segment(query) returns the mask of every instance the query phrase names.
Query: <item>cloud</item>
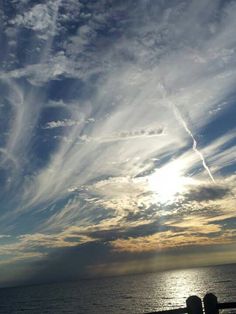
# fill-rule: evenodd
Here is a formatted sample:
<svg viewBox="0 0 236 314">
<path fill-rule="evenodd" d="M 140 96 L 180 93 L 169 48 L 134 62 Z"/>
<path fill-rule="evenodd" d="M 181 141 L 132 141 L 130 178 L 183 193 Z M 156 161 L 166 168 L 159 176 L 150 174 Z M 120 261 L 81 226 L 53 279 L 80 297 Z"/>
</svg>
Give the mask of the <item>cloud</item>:
<svg viewBox="0 0 236 314">
<path fill-rule="evenodd" d="M 36 261 L 30 265 L 31 271 L 29 276 L 26 276 L 25 280 L 27 283 L 31 282 L 37 282 L 41 283 L 50 282 L 54 282 L 68 280 L 74 280 L 78 278 L 90 277 L 90 273 L 88 269 L 88 265 L 92 267 L 92 266 L 105 260 L 113 259 L 109 253 L 110 250 L 109 245 L 102 243 L 95 242 L 93 243 L 88 243 L 78 247 L 65 248 L 61 250 L 56 251 L 51 254 L 40 263 Z"/>
<path fill-rule="evenodd" d="M 55 80 L 60 79 L 61 76 L 77 78 L 81 76 L 74 70 L 75 64 L 72 62 L 65 56 L 63 51 L 59 52 L 52 56 L 48 56 L 39 62 L 39 63 L 27 65 L 25 67 L 21 68 L 14 69 L 10 71 L 6 72 L 0 72 L 0 78 L 14 79 L 27 78 L 29 82 L 33 85 L 37 86 L 41 86 L 50 81 L 51 80 Z"/>
<path fill-rule="evenodd" d="M 211 201 L 215 200 L 222 199 L 231 193 L 230 188 L 226 186 L 218 185 L 214 184 L 208 185 L 204 184 L 206 185 L 195 186 L 189 189 L 189 191 L 184 195 L 185 199 L 189 201 L 190 202 L 194 201 L 198 202 Z"/>
<path fill-rule="evenodd" d="M 125 131 L 120 132 L 117 136 L 117 139 L 123 139 L 138 138 L 144 136 L 142 137 L 149 136 L 158 136 L 163 135 L 164 130 L 162 129 L 164 128 L 158 128 L 148 129 L 148 128 L 146 129 L 136 130 L 127 132 Z"/>
<path fill-rule="evenodd" d="M 232 228 L 232 237 L 234 234 L 234 238 L 236 235 L 235 231 L 236 223 L 236 218 L 234 217 L 229 217 L 217 220 L 217 216 L 216 219 L 214 221 L 215 224 L 219 224 L 223 228 L 226 230 L 231 230 Z"/>
<path fill-rule="evenodd" d="M 132 226 L 126 226 L 106 229 L 101 229 L 96 231 L 92 231 L 88 233 L 91 237 L 105 241 L 112 241 L 112 242 L 118 239 L 122 239 L 135 238 L 143 237 L 159 233 L 166 230 L 172 229 L 172 227 L 162 225 L 157 221 L 153 221 L 141 223 L 135 222 L 137 223 Z"/>
<path fill-rule="evenodd" d="M 58 8 L 59 2 L 61 1 L 50 1 L 46 4 L 37 4 L 35 5 L 26 12 L 22 14 L 17 15 L 12 21 L 11 19 L 11 24 L 18 26 L 24 27 L 32 30 L 39 33 L 36 35 L 41 39 L 47 40 L 45 39 L 47 39 L 49 35 L 54 35 L 55 29 L 55 24 Z"/>
<path fill-rule="evenodd" d="M 16 237 L 12 237 L 8 235 L 1 236 L 1 242 L 3 238 L 7 238 L 7 243 L 0 243 L 0 254 L 4 257 L 0 264 L 11 264 L 15 262 L 20 260 L 29 261 L 38 257 L 48 256 L 47 255 L 56 249 L 70 247 L 74 247 L 80 245 L 84 243 L 88 243 L 95 240 L 82 233 L 79 228 L 75 227 L 76 228 L 68 228 L 64 231 L 60 233 L 55 234 L 32 233 L 34 234 L 23 234 Z"/>
<path fill-rule="evenodd" d="M 77 125 L 81 122 L 69 119 L 64 119 L 66 120 L 51 121 L 46 124 L 43 128 L 44 129 L 51 129 L 61 127 L 69 127 Z"/>
<path fill-rule="evenodd" d="M 123 251 L 114 251 L 110 245 L 98 242 L 94 242 L 77 247 L 66 248 L 52 253 L 41 261 L 37 261 L 26 265 L 28 271 L 21 283 L 27 284 L 31 284 L 35 282 L 41 283 L 74 280 L 81 278 L 87 278 L 103 276 L 121 275 L 140 272 L 164 270 L 189 267 L 191 265 L 197 266 L 202 265 L 208 265 L 224 263 L 227 260 L 234 261 L 235 257 L 235 253 L 232 249 L 232 245 L 213 245 L 209 243 L 204 246 L 200 245 L 187 246 L 182 248 L 182 255 L 180 256 L 176 247 L 168 251 L 155 253 L 150 251 L 144 252 L 137 251 L 132 253 Z"/>
</svg>

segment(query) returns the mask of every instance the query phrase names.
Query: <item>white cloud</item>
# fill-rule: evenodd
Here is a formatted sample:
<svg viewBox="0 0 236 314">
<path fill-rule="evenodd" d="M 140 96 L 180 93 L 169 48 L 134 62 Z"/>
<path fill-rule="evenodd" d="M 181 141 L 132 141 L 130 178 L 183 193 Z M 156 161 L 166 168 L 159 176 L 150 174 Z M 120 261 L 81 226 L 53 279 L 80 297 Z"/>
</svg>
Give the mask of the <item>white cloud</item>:
<svg viewBox="0 0 236 314">
<path fill-rule="evenodd" d="M 77 125 L 81 124 L 79 123 L 81 122 L 69 119 L 63 119 L 65 120 L 52 121 L 47 123 L 43 128 L 44 129 L 51 129 L 61 127 L 69 127 Z"/>
<path fill-rule="evenodd" d="M 14 20 L 11 21 L 11 24 L 18 26 L 25 27 L 33 30 L 34 31 L 38 32 L 38 36 L 42 39 L 47 39 L 49 35 L 54 35 L 55 33 L 55 24 L 57 17 L 58 9 L 60 2 L 61 1 L 48 1 L 47 4 L 38 4 L 34 5 L 31 9 L 26 12 L 22 14 L 17 15 Z"/>
</svg>

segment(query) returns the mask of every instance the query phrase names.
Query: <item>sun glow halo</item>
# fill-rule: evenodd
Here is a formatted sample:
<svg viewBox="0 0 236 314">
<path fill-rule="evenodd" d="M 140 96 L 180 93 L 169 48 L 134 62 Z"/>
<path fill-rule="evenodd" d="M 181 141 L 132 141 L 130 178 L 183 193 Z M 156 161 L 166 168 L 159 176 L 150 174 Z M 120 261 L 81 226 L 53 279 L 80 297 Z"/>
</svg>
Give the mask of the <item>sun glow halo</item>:
<svg viewBox="0 0 236 314">
<path fill-rule="evenodd" d="M 172 203 L 176 200 L 177 196 L 181 194 L 186 190 L 186 186 L 193 183 L 193 179 L 189 177 L 185 177 L 183 174 L 183 170 L 180 164 L 176 162 L 172 162 L 157 170 L 152 174 L 148 178 L 149 189 L 155 194 L 156 200 L 161 203 Z"/>
</svg>

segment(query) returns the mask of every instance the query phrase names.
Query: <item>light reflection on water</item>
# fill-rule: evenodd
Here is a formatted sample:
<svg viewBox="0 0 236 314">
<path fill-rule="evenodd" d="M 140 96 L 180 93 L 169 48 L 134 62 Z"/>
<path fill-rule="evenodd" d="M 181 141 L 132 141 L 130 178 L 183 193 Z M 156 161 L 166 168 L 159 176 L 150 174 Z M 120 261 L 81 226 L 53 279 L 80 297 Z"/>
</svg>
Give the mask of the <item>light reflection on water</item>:
<svg viewBox="0 0 236 314">
<path fill-rule="evenodd" d="M 206 267 L 201 268 L 171 271 L 153 275 L 153 280 L 156 281 L 156 288 L 155 293 L 152 297 L 156 299 L 156 308 L 153 310 L 161 310 L 179 307 L 185 307 L 187 298 L 192 295 L 198 295 L 202 300 L 206 293 L 212 292 L 216 294 L 219 302 L 236 301 L 236 265 L 227 265 L 229 266 Z M 236 310 L 233 310 L 232 313 L 236 313 Z"/>
<path fill-rule="evenodd" d="M 208 267 L 193 269 L 170 271 L 153 275 L 153 280 L 156 280 L 156 289 L 154 297 L 157 301 L 157 310 L 179 307 L 185 307 L 187 298 L 192 295 L 197 295 L 202 299 L 206 293 L 211 292 L 216 294 L 220 302 L 235 301 L 236 297 L 236 265 L 227 265 L 229 266 Z"/>
<path fill-rule="evenodd" d="M 201 297 L 208 291 L 208 287 L 205 282 L 206 274 L 206 269 L 192 269 L 177 271 L 166 272 L 164 277 L 165 285 L 165 294 L 170 295 L 172 299 L 178 300 L 178 305 L 185 305 L 185 300 L 191 295 L 197 294 Z"/>
<path fill-rule="evenodd" d="M 33 313 L 37 314 L 48 313 L 55 313 L 59 314 L 64 313 L 90 313 L 88 314 L 99 313 L 142 313 L 156 310 L 161 310 L 179 307 L 185 307 L 185 299 L 191 295 L 197 295 L 202 298 L 208 291 L 217 294 L 219 302 L 236 301 L 236 264 L 232 265 L 163 272 L 159 273 L 127 276 L 121 277 L 92 280 L 84 280 L 79 282 L 55 284 L 20 288 L 0 289 L 0 313 L 8 314 L 9 313 Z"/>
</svg>

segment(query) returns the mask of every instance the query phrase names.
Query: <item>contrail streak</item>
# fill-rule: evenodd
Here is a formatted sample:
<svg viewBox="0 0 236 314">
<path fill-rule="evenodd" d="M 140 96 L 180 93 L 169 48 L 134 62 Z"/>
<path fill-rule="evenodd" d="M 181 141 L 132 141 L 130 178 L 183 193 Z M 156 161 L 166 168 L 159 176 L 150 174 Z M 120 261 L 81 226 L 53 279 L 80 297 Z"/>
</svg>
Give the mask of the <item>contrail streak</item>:
<svg viewBox="0 0 236 314">
<path fill-rule="evenodd" d="M 192 148 L 195 153 L 200 157 L 202 164 L 204 168 L 207 172 L 209 176 L 213 183 L 215 183 L 215 180 L 209 168 L 206 163 L 205 159 L 203 155 L 199 150 L 197 147 L 197 142 L 194 137 L 191 131 L 187 125 L 180 112 L 176 106 L 171 102 L 168 100 L 167 96 L 167 92 L 166 87 L 164 83 L 160 84 L 160 86 L 163 93 L 163 95 L 169 105 L 174 112 L 176 119 L 181 123 L 185 130 L 190 136 L 192 139 L 193 143 Z"/>
<path fill-rule="evenodd" d="M 180 122 L 183 126 L 185 130 L 190 136 L 192 139 L 193 143 L 192 148 L 195 153 L 199 156 L 202 162 L 203 167 L 204 167 L 207 172 L 213 183 L 215 183 L 215 180 L 210 170 L 205 161 L 205 159 L 202 153 L 198 150 L 197 146 L 197 142 L 194 137 L 191 131 L 188 127 L 186 123 L 182 117 L 179 111 L 176 107 L 177 106 L 172 106 L 174 107 L 174 111 L 175 115 Z"/>
</svg>

